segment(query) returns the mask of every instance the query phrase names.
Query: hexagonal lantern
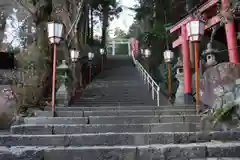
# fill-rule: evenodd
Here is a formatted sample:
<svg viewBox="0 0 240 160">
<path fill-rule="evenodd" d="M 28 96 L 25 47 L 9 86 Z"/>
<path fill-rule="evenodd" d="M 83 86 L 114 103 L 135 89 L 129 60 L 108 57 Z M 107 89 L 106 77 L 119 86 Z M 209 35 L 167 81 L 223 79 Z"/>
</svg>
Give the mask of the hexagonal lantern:
<svg viewBox="0 0 240 160">
<path fill-rule="evenodd" d="M 193 20 L 189 22 L 188 22 L 186 26 L 187 30 L 187 33 L 189 40 L 193 42 L 200 41 L 203 35 L 204 35 L 205 27 L 205 22 L 201 20 Z"/>
<path fill-rule="evenodd" d="M 166 63 L 170 63 L 173 59 L 174 58 L 174 54 L 171 50 L 167 50 L 165 51 L 164 52 L 164 59 Z"/>
</svg>

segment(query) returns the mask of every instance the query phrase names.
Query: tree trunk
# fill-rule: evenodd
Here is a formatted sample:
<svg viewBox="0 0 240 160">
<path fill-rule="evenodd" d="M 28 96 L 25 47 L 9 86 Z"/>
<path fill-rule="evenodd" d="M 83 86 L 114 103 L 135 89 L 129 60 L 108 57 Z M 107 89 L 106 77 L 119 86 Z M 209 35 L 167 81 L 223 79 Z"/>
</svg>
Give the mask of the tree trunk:
<svg viewBox="0 0 240 160">
<path fill-rule="evenodd" d="M 106 35 L 108 24 L 108 13 L 109 9 L 108 6 L 104 6 L 106 7 L 103 7 L 103 19 L 102 32 L 102 36 L 101 47 L 105 48 L 103 47 L 105 47 Z"/>
<path fill-rule="evenodd" d="M 92 43 L 94 38 L 93 35 L 93 31 L 94 33 L 93 29 L 94 31 L 93 24 L 93 8 L 91 8 L 90 11 L 90 22 L 91 26 L 90 31 L 90 39 Z"/>
<path fill-rule="evenodd" d="M 51 82 L 52 72 L 52 58 L 48 48 L 49 47 L 48 40 L 47 32 L 47 28 L 46 24 L 50 18 L 52 10 L 52 0 L 45 0 L 47 1 L 42 1 L 38 3 L 34 4 L 36 11 L 33 16 L 36 26 L 37 31 L 36 37 L 36 41 L 30 46 L 28 46 L 28 52 L 23 52 L 17 55 L 16 59 L 18 63 L 17 65 L 19 70 L 27 79 L 23 80 L 23 86 L 15 85 L 13 91 L 17 96 L 17 101 L 19 112 L 26 112 L 30 108 L 41 107 L 43 103 L 45 103 L 49 92 L 52 84 Z M 29 69 L 30 65 L 34 67 L 34 68 Z M 18 75 L 18 79 L 22 80 Z M 32 62 L 32 64 L 28 64 Z"/>
</svg>

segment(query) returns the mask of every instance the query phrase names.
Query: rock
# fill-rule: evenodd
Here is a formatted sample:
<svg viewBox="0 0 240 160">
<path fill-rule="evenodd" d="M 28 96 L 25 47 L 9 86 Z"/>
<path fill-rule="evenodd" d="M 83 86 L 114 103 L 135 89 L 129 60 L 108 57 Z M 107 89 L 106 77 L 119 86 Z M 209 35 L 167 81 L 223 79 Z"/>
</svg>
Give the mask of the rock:
<svg viewBox="0 0 240 160">
<path fill-rule="evenodd" d="M 14 105 L 16 104 L 14 98 L 14 97 L 11 90 L 9 86 L 7 87 L 6 85 L 3 89 L 3 85 L 2 87 L 0 87 L 1 91 L 0 89 L 0 129 L 8 129 L 10 126 L 14 117 L 15 108 Z"/>
<path fill-rule="evenodd" d="M 213 106 L 214 103 L 217 97 L 218 96 L 214 93 L 214 89 L 218 87 L 218 86 L 222 86 L 226 87 L 223 89 L 227 90 L 231 90 L 231 89 L 235 83 L 235 80 L 240 78 L 240 64 L 224 63 L 220 63 L 220 64 L 208 69 L 204 73 L 200 81 L 201 97 L 201 102 L 206 105 L 211 106 Z"/>
</svg>

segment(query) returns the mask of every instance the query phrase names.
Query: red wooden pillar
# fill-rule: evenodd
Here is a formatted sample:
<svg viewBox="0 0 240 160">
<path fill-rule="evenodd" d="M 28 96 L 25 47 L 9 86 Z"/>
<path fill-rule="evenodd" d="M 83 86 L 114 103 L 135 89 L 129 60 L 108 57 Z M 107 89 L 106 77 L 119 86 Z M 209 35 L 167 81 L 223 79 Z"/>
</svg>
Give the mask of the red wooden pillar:
<svg viewBox="0 0 240 160">
<path fill-rule="evenodd" d="M 182 48 L 183 65 L 184 79 L 184 100 L 186 104 L 191 104 L 193 102 L 192 91 L 192 83 L 191 66 L 190 57 L 189 44 L 187 34 L 186 25 L 183 25 L 181 28 L 181 33 L 182 45 L 181 49 Z"/>
<path fill-rule="evenodd" d="M 136 58 L 138 53 L 139 47 L 139 41 L 137 39 L 133 38 L 131 42 L 132 54 L 132 56 Z"/>
<path fill-rule="evenodd" d="M 131 47 L 132 53 L 131 51 L 132 55 L 133 57 L 136 51 L 135 44 L 135 38 L 133 38 L 131 42 Z"/>
<path fill-rule="evenodd" d="M 225 23 L 225 28 L 227 43 L 229 59 L 229 62 L 234 63 L 239 63 L 239 59 L 237 43 L 235 27 L 234 22 L 232 22 L 228 21 L 226 25 Z M 229 0 L 222 0 L 222 9 L 223 11 L 227 9 L 229 6 L 230 5 Z"/>
</svg>

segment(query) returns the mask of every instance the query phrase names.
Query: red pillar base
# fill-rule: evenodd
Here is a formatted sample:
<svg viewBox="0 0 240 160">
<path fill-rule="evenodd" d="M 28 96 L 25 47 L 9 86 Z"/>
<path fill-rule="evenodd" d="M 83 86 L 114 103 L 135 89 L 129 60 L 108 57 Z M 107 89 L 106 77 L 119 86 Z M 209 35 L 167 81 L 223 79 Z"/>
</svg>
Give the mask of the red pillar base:
<svg viewBox="0 0 240 160">
<path fill-rule="evenodd" d="M 194 103 L 194 99 L 192 93 L 184 93 L 184 103 L 187 104 L 193 104 Z"/>
</svg>

